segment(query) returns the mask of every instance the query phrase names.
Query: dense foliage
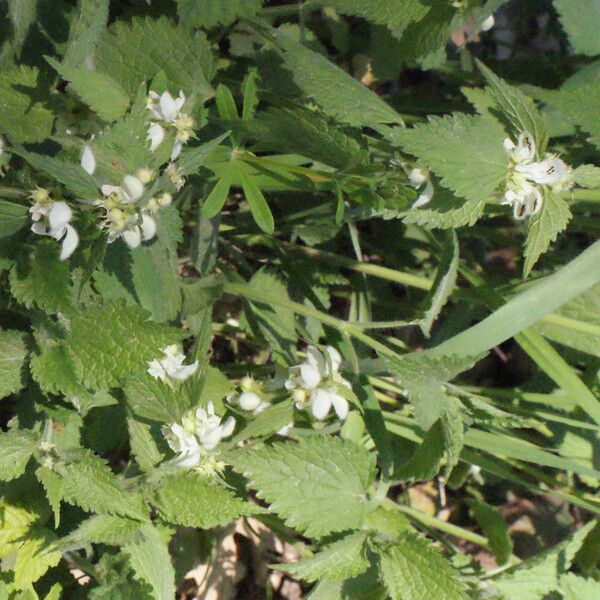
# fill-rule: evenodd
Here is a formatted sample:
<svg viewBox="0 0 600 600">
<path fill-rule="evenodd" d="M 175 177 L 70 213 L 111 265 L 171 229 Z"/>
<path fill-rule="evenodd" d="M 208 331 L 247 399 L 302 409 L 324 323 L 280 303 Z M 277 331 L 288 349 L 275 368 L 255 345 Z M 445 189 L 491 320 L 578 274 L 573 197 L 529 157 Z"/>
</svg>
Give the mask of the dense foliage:
<svg viewBox="0 0 600 600">
<path fill-rule="evenodd" d="M 245 0 L 4 0 L 0 37 L 0 488 L 0 600 L 123 599 L 170 600 L 188 593 L 208 598 L 206 587 L 185 588 L 184 575 L 198 563 L 213 568 L 230 524 L 270 532 L 289 551 L 265 554 L 234 581 L 223 571 L 212 583 L 224 598 L 290 598 L 280 581 L 295 583 L 296 598 L 424 600 L 597 600 L 600 596 L 600 451 L 600 241 L 600 60 L 600 2 L 596 0 L 308 0 L 301 4 Z M 555 510 L 549 538 L 535 527 L 529 544 L 521 545 L 509 509 L 526 504 Z"/>
</svg>

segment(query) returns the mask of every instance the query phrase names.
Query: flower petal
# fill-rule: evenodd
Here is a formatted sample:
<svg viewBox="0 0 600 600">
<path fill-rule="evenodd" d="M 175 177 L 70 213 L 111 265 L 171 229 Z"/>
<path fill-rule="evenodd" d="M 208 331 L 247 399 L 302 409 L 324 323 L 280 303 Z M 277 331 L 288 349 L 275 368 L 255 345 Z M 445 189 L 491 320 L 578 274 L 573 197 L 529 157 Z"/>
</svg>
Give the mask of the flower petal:
<svg viewBox="0 0 600 600">
<path fill-rule="evenodd" d="M 324 373 L 326 366 L 326 362 L 324 357 L 319 349 L 314 346 L 310 345 L 307 348 L 307 363 L 314 366 L 318 369 L 320 373 Z"/>
<path fill-rule="evenodd" d="M 137 225 L 132 228 L 128 229 L 124 231 L 121 235 L 126 244 L 131 248 L 135 248 L 139 246 L 141 242 L 141 234 L 140 229 Z"/>
<path fill-rule="evenodd" d="M 151 239 L 156 235 L 157 228 L 156 223 L 152 217 L 146 214 L 142 214 L 142 221 L 141 226 L 142 238 L 145 242 Z"/>
<path fill-rule="evenodd" d="M 316 388 L 319 384 L 321 380 L 321 373 L 315 365 L 305 363 L 300 366 L 300 376 L 302 380 L 303 386 L 308 389 L 312 389 Z"/>
<path fill-rule="evenodd" d="M 327 346 L 326 351 L 329 356 L 331 363 L 332 373 L 337 373 L 341 365 L 342 359 L 340 354 L 337 349 L 332 346 Z"/>
<path fill-rule="evenodd" d="M 225 423 L 221 427 L 221 438 L 229 437 L 233 432 L 235 428 L 235 419 L 231 416 L 226 419 Z"/>
<path fill-rule="evenodd" d="M 337 415 L 340 420 L 345 420 L 348 414 L 349 410 L 349 404 L 347 400 L 343 397 L 335 393 L 331 393 L 331 400 L 335 411 Z"/>
<path fill-rule="evenodd" d="M 79 241 L 79 237 L 77 232 L 73 226 L 69 224 L 65 225 L 66 234 L 62 242 L 62 244 L 60 256 L 60 260 L 65 260 L 71 256 L 75 250 L 78 245 Z"/>
<path fill-rule="evenodd" d="M 136 201 L 143 195 L 144 191 L 144 185 L 137 177 L 130 175 L 126 175 L 123 180 L 123 188 L 125 192 L 131 201 Z"/>
<path fill-rule="evenodd" d="M 80 163 L 82 167 L 85 171 L 91 175 L 93 175 L 96 169 L 96 160 L 92 150 L 89 145 L 85 144 L 83 150 Z"/>
<path fill-rule="evenodd" d="M 322 389 L 318 389 L 313 392 L 311 396 L 311 406 L 313 414 L 318 420 L 323 420 L 328 414 L 331 408 L 332 402 L 332 394 L 326 390 Z"/>
<path fill-rule="evenodd" d="M 59 201 L 53 203 L 48 215 L 48 219 L 51 230 L 62 230 L 69 223 L 72 217 L 72 209 L 63 201 Z"/>
<path fill-rule="evenodd" d="M 434 193 L 434 187 L 431 181 L 432 180 L 428 180 L 424 189 L 417 199 L 412 205 L 411 208 L 414 209 L 419 208 L 427 204 L 432 200 Z"/>
<path fill-rule="evenodd" d="M 108 196 L 114 193 L 121 195 L 122 192 L 122 188 L 120 186 L 116 186 L 107 184 L 104 184 L 100 186 L 101 191 L 104 196 Z"/>
<path fill-rule="evenodd" d="M 149 366 L 147 371 L 153 378 L 164 380 L 166 376 L 166 373 L 160 361 L 158 360 L 153 360 L 148 362 Z"/>
<path fill-rule="evenodd" d="M 189 365 L 181 366 L 171 371 L 167 371 L 170 377 L 178 381 L 182 381 L 188 378 L 193 375 L 196 371 L 198 367 L 198 361 L 196 361 Z"/>
<path fill-rule="evenodd" d="M 156 123 L 152 123 L 148 129 L 148 133 L 147 138 L 151 143 L 150 148 L 153 153 L 162 142 L 165 136 L 165 130 L 160 124 Z"/>
<path fill-rule="evenodd" d="M 171 121 L 175 119 L 179 111 L 177 103 L 168 91 L 165 91 L 161 96 L 159 102 L 160 106 L 160 110 L 162 117 L 165 121 Z"/>
<path fill-rule="evenodd" d="M 171 153 L 170 160 L 173 161 L 177 158 L 178 158 L 181 153 L 183 147 L 183 143 L 179 140 L 175 140 Z"/>
<path fill-rule="evenodd" d="M 241 408 L 246 411 L 251 411 L 256 410 L 260 406 L 262 401 L 260 397 L 256 393 L 252 392 L 244 392 L 238 397 L 238 402 Z"/>
</svg>

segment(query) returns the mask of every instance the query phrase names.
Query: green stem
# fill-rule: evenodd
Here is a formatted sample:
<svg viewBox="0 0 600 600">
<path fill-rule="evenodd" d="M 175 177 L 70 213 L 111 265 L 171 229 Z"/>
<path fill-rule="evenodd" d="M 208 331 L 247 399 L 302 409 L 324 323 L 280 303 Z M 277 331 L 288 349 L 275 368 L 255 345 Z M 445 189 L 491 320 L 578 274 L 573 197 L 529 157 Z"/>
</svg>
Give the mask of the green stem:
<svg viewBox="0 0 600 600">
<path fill-rule="evenodd" d="M 260 12 L 261 16 L 272 19 L 274 19 L 292 16 L 298 16 L 301 11 L 313 10 L 319 8 L 319 2 L 305 1 L 307 2 L 265 8 Z"/>
<path fill-rule="evenodd" d="M 342 320 L 302 304 L 269 293 L 264 291 L 252 288 L 246 285 L 232 282 L 226 282 L 223 287 L 223 292 L 244 297 L 248 299 L 272 305 L 280 306 L 291 310 L 298 314 L 314 318 L 340 331 L 342 334 L 349 335 L 362 342 L 377 352 L 385 356 L 397 357 L 397 354 L 386 346 L 362 332 L 362 328 L 353 323 Z"/>
<path fill-rule="evenodd" d="M 28 196 L 28 192 L 24 190 L 17 188 L 4 186 L 0 186 L 0 198 L 4 198 L 17 199 L 24 198 Z"/>
<path fill-rule="evenodd" d="M 407 515 L 413 519 L 427 526 L 438 530 L 458 538 L 463 539 L 484 548 L 489 548 L 489 542 L 486 538 L 471 531 L 450 523 L 441 520 L 405 505 L 398 504 L 389 499 L 385 499 L 384 505 Z"/>
<path fill-rule="evenodd" d="M 566 200 L 581 201 L 600 202 L 600 189 L 596 189 L 592 190 L 588 189 L 577 189 L 564 192 L 560 195 Z"/>
</svg>

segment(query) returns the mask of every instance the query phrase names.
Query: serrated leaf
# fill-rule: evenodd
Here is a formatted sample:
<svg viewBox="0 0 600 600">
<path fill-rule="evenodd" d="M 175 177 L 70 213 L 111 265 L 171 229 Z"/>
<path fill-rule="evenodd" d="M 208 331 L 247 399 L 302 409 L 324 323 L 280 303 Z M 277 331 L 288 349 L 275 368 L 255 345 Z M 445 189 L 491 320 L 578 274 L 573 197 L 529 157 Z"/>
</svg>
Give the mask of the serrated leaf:
<svg viewBox="0 0 600 600">
<path fill-rule="evenodd" d="M 587 579 L 579 576 L 573 573 L 569 573 L 560 577 L 560 587 L 566 600 L 597 600 L 600 596 L 600 582 L 593 579 Z"/>
<path fill-rule="evenodd" d="M 24 227 L 27 223 L 29 219 L 28 210 L 26 206 L 3 200 L 0 200 L 0 238 L 10 236 L 12 235 Z"/>
<path fill-rule="evenodd" d="M 260 144 L 259 148 L 286 153 L 292 152 L 340 169 L 345 169 L 368 161 L 367 153 L 357 140 L 338 126 L 333 125 L 317 112 L 306 110 L 301 111 L 284 108 L 270 108 L 266 111 L 261 112 L 252 121 L 243 124 L 243 131 L 248 132 L 253 140 Z M 289 131 L 294 131 L 294 136 L 289 135 Z"/>
<path fill-rule="evenodd" d="M 149 472 L 165 457 L 160 451 L 152 434 L 151 426 L 132 417 L 127 417 L 127 424 L 131 450 L 142 471 Z"/>
<path fill-rule="evenodd" d="M 141 418 L 164 423 L 179 421 L 182 417 L 191 407 L 189 398 L 178 389 L 174 389 L 167 384 L 144 373 L 129 379 L 124 389 L 128 404 L 132 411 Z M 161 354 L 156 354 L 155 358 L 159 358 Z"/>
<path fill-rule="evenodd" d="M 13 479 L 22 475 L 35 449 L 35 441 L 32 433 L 24 430 L 9 430 L 8 432 L 0 433 L 0 481 L 7 481 Z"/>
<path fill-rule="evenodd" d="M 276 31 L 275 35 L 287 67 L 292 71 L 295 82 L 305 95 L 319 104 L 325 112 L 340 122 L 357 127 L 370 127 L 377 130 L 381 129 L 381 125 L 402 123 L 402 119 L 396 111 L 369 89 L 336 66 L 326 58 L 288 37 L 284 31 Z"/>
<path fill-rule="evenodd" d="M 503 564 L 508 561 L 512 553 L 513 544 L 508 531 L 508 525 L 498 510 L 485 502 L 474 499 L 468 499 L 467 504 L 471 509 L 475 518 L 481 527 L 484 534 L 489 542 L 490 548 L 496 557 L 498 564 Z"/>
<path fill-rule="evenodd" d="M 554 0 L 554 5 L 559 15 L 560 20 L 567 34 L 575 52 L 589 56 L 594 56 L 600 54 L 600 42 L 597 33 L 600 28 L 600 2 L 597 0 Z"/>
<path fill-rule="evenodd" d="M 427 481 L 436 476 L 439 472 L 443 462 L 445 447 L 443 426 L 441 420 L 438 420 L 425 434 L 422 440 L 411 457 L 399 468 L 397 475 L 398 479 L 414 481 Z"/>
<path fill-rule="evenodd" d="M 172 600 L 175 595 L 175 573 L 171 561 L 168 548 L 160 533 L 154 526 L 147 524 L 140 529 L 141 539 L 132 543 L 126 544 L 123 548 L 123 552 L 129 556 L 129 561 L 135 573 L 135 577 L 151 586 L 154 600 Z"/>
<path fill-rule="evenodd" d="M 600 188 L 600 167 L 588 164 L 581 165 L 573 170 L 572 176 L 573 180 L 576 184 L 586 188 Z"/>
<path fill-rule="evenodd" d="M 35 153 L 27 151 L 20 147 L 16 147 L 12 151 L 25 159 L 34 169 L 43 171 L 53 179 L 55 179 L 64 184 L 67 189 L 80 199 L 96 199 L 99 194 L 99 190 L 94 178 L 85 171 L 79 164 L 66 162 L 54 157 Z"/>
<path fill-rule="evenodd" d="M 361 527 L 367 510 L 367 491 L 374 478 L 374 457 L 365 448 L 340 439 L 323 436 L 312 436 L 295 443 L 276 442 L 271 446 L 237 453 L 231 462 L 235 469 L 246 474 L 259 496 L 269 502 L 273 511 L 281 515 L 290 526 L 298 528 L 310 536 L 320 537 L 328 533 Z M 294 490 L 293 494 L 288 493 L 290 489 Z M 281 481 L 287 481 L 283 487 Z"/>
<path fill-rule="evenodd" d="M 72 546 L 83 546 L 91 543 L 95 544 L 122 545 L 129 543 L 135 540 L 139 531 L 142 526 L 140 522 L 113 515 L 95 515 L 81 522 L 78 527 L 67 536 L 62 539 L 59 546 L 64 549 L 68 549 Z"/>
<path fill-rule="evenodd" d="M 590 522 L 572 535 L 566 540 L 554 547 L 523 562 L 510 573 L 501 576 L 493 581 L 493 586 L 507 598 L 517 597 L 521 600 L 538 600 L 547 594 L 558 589 L 559 585 L 559 577 L 568 570 L 575 555 L 583 543 L 587 535 L 594 526 L 595 522 Z"/>
<path fill-rule="evenodd" d="M 544 193 L 544 203 L 541 211 L 530 220 L 524 252 L 524 277 L 528 276 L 541 255 L 547 251 L 551 243 L 555 241 L 559 233 L 565 230 L 567 225 L 572 218 L 572 214 L 566 201 L 550 190 L 546 189 Z"/>
<path fill-rule="evenodd" d="M 109 12 L 109 0 L 82 0 L 79 4 L 79 12 L 76 18 L 74 18 L 71 24 L 67 46 L 63 60 L 64 64 L 71 67 L 78 67 L 82 66 L 87 58 L 93 56 L 98 38 L 106 26 Z"/>
<path fill-rule="evenodd" d="M 440 260 L 432 290 L 428 296 L 427 302 L 429 306 L 423 318 L 419 323 L 421 330 L 426 337 L 430 336 L 432 326 L 446 303 L 455 289 L 458 272 L 459 260 L 460 259 L 458 241 L 456 234 L 452 232 L 447 243 L 444 244 Z"/>
<path fill-rule="evenodd" d="M 201 31 L 194 34 L 188 29 L 176 26 L 170 19 L 163 17 L 156 19 L 134 17 L 130 22 L 118 21 L 101 36 L 95 56 L 96 69 L 109 74 L 134 98 L 140 83 L 150 80 L 162 71 L 170 87 L 176 90 L 183 90 L 187 96 L 197 96 L 200 101 L 204 101 L 212 97 L 214 93 L 209 83 L 213 73 L 213 57 L 206 37 Z"/>
<path fill-rule="evenodd" d="M 182 471 L 162 480 L 152 502 L 157 508 L 162 518 L 171 523 L 191 527 L 206 529 L 224 525 L 241 516 L 247 516 L 261 511 L 258 507 L 233 495 L 231 491 L 208 478 L 204 478 L 192 472 Z"/>
<path fill-rule="evenodd" d="M 227 26 L 231 24 L 239 18 L 249 18 L 254 17 L 261 8 L 262 4 L 261 0 L 177 0 L 177 12 L 181 23 L 191 27 L 197 27 L 206 29 L 210 29 L 219 25 L 223 26 Z"/>
<path fill-rule="evenodd" d="M 56 550 L 54 544 L 56 537 L 49 530 L 39 528 L 31 530 L 28 534 L 27 538 L 19 549 L 14 566 L 15 576 L 15 585 L 17 589 L 21 589 L 36 581 L 45 574 L 48 569 L 55 566 L 60 562 L 62 555 L 60 551 Z"/>
<path fill-rule="evenodd" d="M 63 312 L 68 313 L 72 310 L 72 298 L 71 277 L 67 263 L 59 260 L 60 245 L 52 240 L 38 240 L 30 253 L 21 253 L 17 261 L 11 270 L 9 277 L 11 291 L 16 300 L 29 308 L 37 307 L 49 313 Z"/>
<path fill-rule="evenodd" d="M 123 89 L 110 75 L 97 71 L 91 71 L 86 69 L 62 65 L 49 57 L 45 58 L 64 80 L 69 82 L 69 87 L 73 89 L 85 104 L 102 119 L 108 122 L 114 121 L 123 116 L 130 104 L 129 96 Z"/>
<path fill-rule="evenodd" d="M 104 461 L 90 451 L 82 449 L 73 452 L 70 462 L 57 464 L 56 470 L 63 479 L 63 499 L 68 502 L 79 506 L 84 510 L 104 514 L 120 515 L 142 520 L 147 518 L 140 496 L 122 488 L 118 480 Z"/>
<path fill-rule="evenodd" d="M 0 399 L 10 394 L 18 392 L 23 386 L 23 369 L 27 353 L 27 349 L 25 345 L 23 333 L 15 330 L 0 330 Z"/>
<path fill-rule="evenodd" d="M 359 532 L 345 537 L 331 544 L 313 556 L 293 564 L 277 565 L 273 568 L 287 571 L 294 577 L 310 582 L 315 582 L 321 579 L 328 579 L 333 581 L 347 579 L 359 575 L 367 570 L 369 566 L 369 562 L 366 557 L 366 545 L 367 533 Z"/>
<path fill-rule="evenodd" d="M 457 574 L 450 564 L 430 542 L 414 532 L 407 531 L 398 541 L 385 544 L 377 544 L 376 549 L 380 556 L 380 570 L 385 585 L 392 600 L 423 600 L 427 599 L 446 600 L 467 600 L 467 596 L 464 586 L 457 580 Z"/>
<path fill-rule="evenodd" d="M 600 105 L 591 99 L 599 97 L 600 91 L 600 79 L 592 79 L 588 82 L 583 82 L 579 84 L 567 85 L 557 91 L 546 91 L 543 98 L 544 102 L 560 112 L 572 123 L 591 135 L 590 140 L 596 147 L 600 149 Z"/>
<path fill-rule="evenodd" d="M 118 303 L 108 303 L 103 306 L 93 307 L 72 320 L 70 336 L 66 343 L 66 347 L 72 358 L 80 378 L 86 386 L 98 389 L 116 386 L 135 373 L 146 370 L 148 362 L 162 355 L 163 348 L 181 340 L 186 334 L 180 330 L 147 320 L 147 313 L 139 308 Z M 102 328 L 102 336 L 97 336 L 98 328 Z"/>
<path fill-rule="evenodd" d="M 177 162 L 178 166 L 184 176 L 196 174 L 200 168 L 205 162 L 212 152 L 216 150 L 223 141 L 229 136 L 229 132 L 227 132 L 199 146 L 184 151 Z"/>
<path fill-rule="evenodd" d="M 46 494 L 46 496 L 54 514 L 54 518 L 55 528 L 58 528 L 60 521 L 60 503 L 63 496 L 63 481 L 59 475 L 49 467 L 41 467 L 36 470 L 36 476 L 42 485 Z"/>
<path fill-rule="evenodd" d="M 474 202 L 484 203 L 493 199 L 495 191 L 507 176 L 508 157 L 501 143 L 505 135 L 499 123 L 484 117 L 456 113 L 450 116 L 430 118 L 428 124 L 419 124 L 410 129 L 395 128 L 391 136 L 393 143 L 416 156 L 441 178 L 442 185 L 456 192 L 459 196 Z"/>
<path fill-rule="evenodd" d="M 490 92 L 495 100 L 497 108 L 501 111 L 514 129 L 515 138 L 522 132 L 527 132 L 533 136 L 535 141 L 538 155 L 542 156 L 548 144 L 548 133 L 546 121 L 535 105 L 534 101 L 522 92 L 494 74 L 491 70 L 480 61 L 476 60 L 478 66 L 490 86 Z"/>
<path fill-rule="evenodd" d="M 38 68 L 21 65 L 3 69 L 0 73 L 0 130 L 8 134 L 17 142 L 25 143 L 34 142 L 41 142 L 50 136 L 54 120 L 54 114 L 46 108 L 38 90 Z"/>
<path fill-rule="evenodd" d="M 4 558 L 18 549 L 31 526 L 39 517 L 39 515 L 27 509 L 23 506 L 19 504 L 12 504 L 3 499 L 0 502 L 0 558 Z"/>
</svg>

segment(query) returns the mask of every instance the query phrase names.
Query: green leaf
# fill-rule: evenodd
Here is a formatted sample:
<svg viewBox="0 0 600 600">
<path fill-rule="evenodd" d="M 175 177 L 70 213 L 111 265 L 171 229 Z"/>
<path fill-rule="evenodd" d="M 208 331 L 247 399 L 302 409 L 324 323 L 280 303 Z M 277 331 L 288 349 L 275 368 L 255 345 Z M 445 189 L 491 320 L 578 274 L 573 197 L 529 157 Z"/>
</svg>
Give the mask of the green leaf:
<svg viewBox="0 0 600 600">
<path fill-rule="evenodd" d="M 218 112 L 221 119 L 230 121 L 237 120 L 239 117 L 235 101 L 231 92 L 228 87 L 222 84 L 219 84 L 216 90 L 215 99 Z"/>
<path fill-rule="evenodd" d="M 429 429 L 425 434 L 422 440 L 411 457 L 399 468 L 397 475 L 397 479 L 416 481 L 427 481 L 436 476 L 439 472 L 443 462 L 445 447 L 444 432 L 442 421 L 438 420 Z"/>
<path fill-rule="evenodd" d="M 79 164 L 62 161 L 61 159 L 49 156 L 26 151 L 22 148 L 18 147 L 11 151 L 25 159 L 34 169 L 43 171 L 53 179 L 55 179 L 64 184 L 67 189 L 80 199 L 95 199 L 99 196 L 100 192 L 97 184 L 93 177 L 86 172 Z"/>
<path fill-rule="evenodd" d="M 24 383 L 23 378 L 23 370 L 27 353 L 27 349 L 24 340 L 23 333 L 15 330 L 0 330 L 0 398 L 3 398 L 22 389 Z"/>
<path fill-rule="evenodd" d="M 315 582 L 322 579 L 337 580 L 347 579 L 359 575 L 367 570 L 369 566 L 369 562 L 366 557 L 366 545 L 367 533 L 362 532 L 349 535 L 331 544 L 311 557 L 293 564 L 277 565 L 274 568 L 286 571 L 295 577 L 310 582 Z"/>
<path fill-rule="evenodd" d="M 588 579 L 578 576 L 573 573 L 569 573 L 560 577 L 560 588 L 564 594 L 565 600 L 596 600 L 600 595 L 600 582 L 593 579 Z"/>
<path fill-rule="evenodd" d="M 360 527 L 368 510 L 367 491 L 374 478 L 374 457 L 364 448 L 342 439 L 323 436 L 312 436 L 295 443 L 276 442 L 272 446 L 236 453 L 232 460 L 233 467 L 247 476 L 260 497 L 271 503 L 271 509 L 282 516 L 290 526 L 299 528 L 309 536 L 323 536 L 329 533 Z M 280 485 L 283 480 L 287 485 Z"/>
<path fill-rule="evenodd" d="M 46 496 L 54 514 L 54 518 L 55 528 L 58 528 L 60 521 L 60 503 L 63 497 L 63 479 L 54 471 L 48 467 L 39 467 L 36 471 L 36 476 L 42 485 L 46 494 Z"/>
<path fill-rule="evenodd" d="M 308 98 L 320 105 L 324 111 L 340 122 L 357 127 L 370 127 L 379 131 L 382 125 L 403 123 L 400 115 L 373 92 L 320 54 L 313 51 L 292 39 L 283 31 L 277 31 L 274 35 L 281 50 L 286 65 L 292 72 L 295 82 Z"/>
<path fill-rule="evenodd" d="M 36 20 L 36 10 L 37 0 L 8 0 L 8 16 L 11 22 L 13 35 L 13 46 L 20 52 L 27 36 L 29 30 Z"/>
<path fill-rule="evenodd" d="M 524 277 L 528 276 L 541 255 L 546 252 L 551 243 L 555 241 L 559 233 L 565 230 L 567 225 L 573 216 L 567 202 L 558 195 L 546 188 L 544 192 L 544 203 L 541 211 L 530 219 L 524 253 L 525 258 L 524 267 Z"/>
<path fill-rule="evenodd" d="M 432 326 L 455 289 L 458 272 L 459 260 L 460 259 L 459 252 L 458 239 L 454 231 L 449 237 L 448 243 L 444 244 L 435 280 L 431 291 L 428 295 L 427 303 L 430 305 L 423 318 L 419 323 L 421 330 L 426 337 L 430 336 Z"/>
<path fill-rule="evenodd" d="M 255 16 L 261 8 L 262 4 L 261 0 L 176 0 L 177 4 L 177 12 L 181 23 L 187 26 L 208 29 L 218 26 L 226 26 L 230 25 L 239 18 L 250 18 Z"/>
<path fill-rule="evenodd" d="M 508 525 L 498 510 L 484 502 L 473 499 L 470 499 L 466 502 L 472 511 L 475 518 L 480 525 L 484 534 L 488 540 L 492 551 L 496 557 L 498 564 L 503 564 L 507 562 L 512 554 L 513 545 L 508 530 Z"/>
<path fill-rule="evenodd" d="M 147 518 L 140 496 L 130 490 L 126 491 L 122 488 L 118 480 L 104 461 L 89 450 L 79 449 L 73 452 L 71 463 L 58 463 L 55 470 L 63 478 L 63 499 L 68 502 L 79 506 L 85 511 L 123 516 L 143 520 Z"/>
<path fill-rule="evenodd" d="M 206 160 L 230 134 L 227 132 L 197 147 L 184 151 L 179 159 L 178 158 L 177 164 L 184 176 L 196 174 L 200 168 L 205 164 Z"/>
<path fill-rule="evenodd" d="M 19 548 L 32 525 L 40 516 L 36 513 L 27 509 L 21 504 L 12 504 L 3 499 L 0 502 L 0 559 L 9 555 Z"/>
<path fill-rule="evenodd" d="M 260 508 L 233 495 L 231 491 L 208 478 L 204 478 L 193 472 L 181 471 L 162 480 L 154 496 L 152 502 L 157 508 L 162 518 L 171 523 L 191 527 L 206 529 L 226 525 L 238 517 L 251 515 L 260 512 Z"/>
<path fill-rule="evenodd" d="M 337 125 L 332 124 L 317 112 L 306 110 L 294 110 L 287 108 L 271 108 L 261 112 L 253 119 L 239 126 L 240 130 L 249 135 L 253 141 L 260 143 L 260 148 L 285 153 L 295 153 L 337 168 L 344 169 L 368 161 L 368 155 L 356 139 L 348 134 Z M 295 133 L 290 137 L 290 131 Z"/>
<path fill-rule="evenodd" d="M 167 384 L 144 373 L 136 377 L 130 378 L 125 386 L 125 392 L 128 404 L 135 414 L 144 419 L 165 423 L 179 421 L 184 414 L 191 408 L 190 399 L 179 389 L 174 389 Z M 159 353 L 153 358 L 160 358 Z"/>
<path fill-rule="evenodd" d="M 547 104 L 561 113 L 572 123 L 591 135 L 590 140 L 596 147 L 600 149 L 600 106 L 595 102 L 590 101 L 591 98 L 597 98 L 600 93 L 600 79 L 592 79 L 591 81 L 571 86 L 566 85 L 558 91 L 545 91 L 543 100 Z"/>
<path fill-rule="evenodd" d="M 249 175 L 243 163 L 236 163 L 238 173 L 242 183 L 243 191 L 250 208 L 253 217 L 257 225 L 266 233 L 272 234 L 274 230 L 274 222 L 272 213 L 260 189 L 251 175 Z"/>
<path fill-rule="evenodd" d="M 3 200 L 0 200 L 0 238 L 10 236 L 12 235 L 24 227 L 28 221 L 28 210 L 26 206 Z"/>
<path fill-rule="evenodd" d="M 8 481 L 21 476 L 25 471 L 27 465 L 36 447 L 35 441 L 31 433 L 23 430 L 9 430 L 8 432 L 0 433 L 0 481 Z"/>
<path fill-rule="evenodd" d="M 60 562 L 62 555 L 60 551 L 56 550 L 54 544 L 56 537 L 48 530 L 39 528 L 35 528 L 28 532 L 27 538 L 19 549 L 14 566 L 15 576 L 15 585 L 18 589 L 22 589 L 42 577 L 50 567 L 54 567 Z"/>
<path fill-rule="evenodd" d="M 257 88 L 259 77 L 258 72 L 256 68 L 250 69 L 243 82 L 243 98 L 242 119 L 246 121 L 250 121 L 254 119 L 259 101 Z"/>
<path fill-rule="evenodd" d="M 170 19 L 163 17 L 156 20 L 136 17 L 129 21 L 117 21 L 100 38 L 95 57 L 96 68 L 100 71 L 109 74 L 133 98 L 137 93 L 140 83 L 150 80 L 162 71 L 166 78 L 168 85 L 175 91 L 183 90 L 187 97 L 195 96 L 202 102 L 212 97 L 214 93 L 209 83 L 213 73 L 213 57 L 206 37 L 202 32 L 192 33 L 189 29 L 176 26 Z"/>
<path fill-rule="evenodd" d="M 5 68 L 0 71 L 0 130 L 12 137 L 14 141 L 23 143 L 40 142 L 49 137 L 52 131 L 54 116 L 52 112 L 46 108 L 38 90 L 38 68 L 21 65 L 19 66 Z"/>
<path fill-rule="evenodd" d="M 493 586 L 507 598 L 515 597 L 521 600 L 538 600 L 553 591 L 559 589 L 559 577 L 568 570 L 575 555 L 583 543 L 587 535 L 596 523 L 590 522 L 576 532 L 566 540 L 554 547 L 525 561 L 508 574 L 504 574 L 493 581 Z"/>
<path fill-rule="evenodd" d="M 426 599 L 447 600 L 467 600 L 468 596 L 463 586 L 457 579 L 457 574 L 449 563 L 442 556 L 437 548 L 432 546 L 430 542 L 415 532 L 407 531 L 400 539 L 394 542 L 376 544 L 374 549 L 380 554 L 380 570 L 385 585 L 392 600 L 422 600 Z"/>
<path fill-rule="evenodd" d="M 135 577 L 151 586 L 154 600 L 172 600 L 175 595 L 175 574 L 167 545 L 158 529 L 148 523 L 140 529 L 141 539 L 123 546 L 123 552 L 129 556 L 129 561 L 135 573 Z"/>
<path fill-rule="evenodd" d="M 535 140 L 538 157 L 542 156 L 548 144 L 548 136 L 547 125 L 544 118 L 535 105 L 534 101 L 519 90 L 497 76 L 480 61 L 476 59 L 477 65 L 491 87 L 490 92 L 495 100 L 497 108 L 501 111 L 513 128 L 516 138 L 522 132 L 529 132 Z"/>
<path fill-rule="evenodd" d="M 86 69 L 62 65 L 49 57 L 45 58 L 64 80 L 69 81 L 70 86 L 87 106 L 102 119 L 108 122 L 114 121 L 121 117 L 128 110 L 130 103 L 129 96 L 123 89 L 110 75 L 97 71 L 91 71 Z"/>
<path fill-rule="evenodd" d="M 554 0 L 554 5 L 559 15 L 560 20 L 568 36 L 570 42 L 575 52 L 589 56 L 594 56 L 600 54 L 600 42 L 597 33 L 600 28 L 600 2 L 597 0 Z"/>
<path fill-rule="evenodd" d="M 131 451 L 135 457 L 136 461 L 144 472 L 149 472 L 165 457 L 160 451 L 152 434 L 151 426 L 132 417 L 127 417 L 127 424 Z"/>
<path fill-rule="evenodd" d="M 222 175 L 205 200 L 201 209 L 203 217 L 210 219 L 220 213 L 229 195 L 231 184 L 231 177 L 227 169 Z"/>
<path fill-rule="evenodd" d="M 456 113 L 450 116 L 430 118 L 428 124 L 419 124 L 410 129 L 395 128 L 391 136 L 394 143 L 416 156 L 441 178 L 442 185 L 454 191 L 463 198 L 482 204 L 493 200 L 494 193 L 507 176 L 508 158 L 502 144 L 504 133 L 499 123 L 478 115 L 474 116 Z"/>
<path fill-rule="evenodd" d="M 134 306 L 126 306 L 121 303 L 108 303 L 103 306 L 93 307 L 72 320 L 70 336 L 66 343 L 66 347 L 72 358 L 78 373 L 85 386 L 99 389 L 115 386 L 137 372 L 146 370 L 148 361 L 161 357 L 163 348 L 181 340 L 186 334 L 180 330 L 147 320 L 147 313 Z M 102 336 L 96 335 L 100 327 L 102 331 Z"/>
<path fill-rule="evenodd" d="M 573 180 L 576 184 L 586 188 L 600 188 L 600 168 L 589 164 L 585 164 L 574 169 L 572 174 Z"/>
<path fill-rule="evenodd" d="M 109 13 L 109 0 L 82 0 L 79 4 L 79 12 L 76 18 L 74 18 L 71 24 L 67 46 L 63 60 L 63 64 L 69 67 L 83 67 L 86 57 L 93 56 L 99 36 L 106 27 Z"/>
<path fill-rule="evenodd" d="M 91 544 L 124 545 L 134 540 L 141 527 L 140 522 L 113 515 L 95 515 L 80 523 L 78 527 L 67 536 L 62 539 L 60 544 L 61 548 L 68 548 L 72 545 L 81 546 Z"/>
</svg>

